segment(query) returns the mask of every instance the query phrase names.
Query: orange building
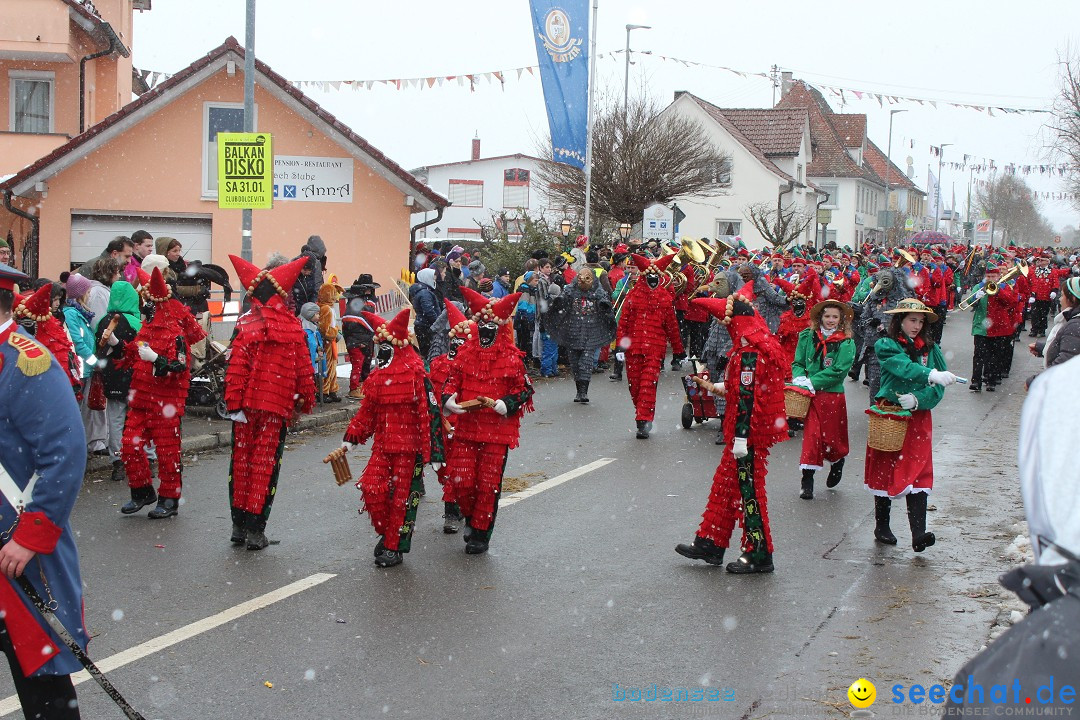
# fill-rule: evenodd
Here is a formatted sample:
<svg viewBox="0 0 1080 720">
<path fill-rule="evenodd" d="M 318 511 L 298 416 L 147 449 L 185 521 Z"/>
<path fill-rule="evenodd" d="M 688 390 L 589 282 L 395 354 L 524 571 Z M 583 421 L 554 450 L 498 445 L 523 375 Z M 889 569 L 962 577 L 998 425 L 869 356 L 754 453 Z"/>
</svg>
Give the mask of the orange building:
<svg viewBox="0 0 1080 720">
<path fill-rule="evenodd" d="M 12 238 L 17 262 L 30 274 L 56 278 L 60 272 L 97 255 L 111 238 L 141 229 L 181 239 L 187 258 L 229 266 L 227 254 L 241 254 L 241 210 L 217 208 L 217 133 L 243 130 L 244 48 L 231 39 L 134 101 L 120 106 L 79 134 L 70 121 L 79 104 L 59 97 L 72 81 L 56 69 L 49 133 L 33 133 L 11 127 L 2 140 L 28 140 L 46 151 L 20 169 L 0 169 L 13 175 L 1 181 L 0 233 Z M 293 258 L 310 235 L 320 235 L 328 246 L 328 269 L 346 283 L 361 272 L 370 272 L 386 289 L 408 263 L 411 213 L 443 209 L 449 202 L 392 161 L 263 63 L 256 60 L 254 130 L 272 135 L 275 164 L 274 208 L 253 211 L 253 261 L 262 265 L 273 251 Z M 41 6 L 61 7 L 68 13 L 68 65 L 86 48 L 71 50 L 75 38 L 88 44 L 92 38 L 74 19 L 91 13 L 76 0 L 4 0 L 22 8 L 33 4 L 35 21 L 61 22 L 41 11 Z M 118 49 L 110 70 L 121 95 L 131 92 L 131 64 Z M 140 0 L 97 0 L 98 12 L 108 5 L 125 18 L 111 24 L 130 30 L 132 10 Z M 0 42 L 0 54 L 9 70 L 42 66 L 25 51 L 18 58 Z M 99 115 L 102 102 L 102 69 L 93 106 Z M 58 53 L 63 50 L 59 29 L 50 45 Z"/>
</svg>

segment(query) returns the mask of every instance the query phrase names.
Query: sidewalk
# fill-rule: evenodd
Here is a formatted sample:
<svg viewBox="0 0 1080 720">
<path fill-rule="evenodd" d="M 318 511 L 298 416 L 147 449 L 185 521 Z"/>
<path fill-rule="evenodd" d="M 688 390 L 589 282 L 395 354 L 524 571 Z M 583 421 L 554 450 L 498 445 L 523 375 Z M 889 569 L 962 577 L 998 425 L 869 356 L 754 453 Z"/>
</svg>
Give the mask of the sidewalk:
<svg viewBox="0 0 1080 720">
<path fill-rule="evenodd" d="M 183 453 L 206 451 L 231 446 L 231 437 L 232 421 L 219 418 L 212 408 L 189 408 L 181 422 L 182 448 Z M 311 414 L 301 416 L 290 429 L 290 433 L 338 423 L 344 423 L 351 419 L 360 405 L 356 400 L 345 399 L 341 402 L 318 404 Z M 85 472 L 89 473 L 111 468 L 112 459 L 105 456 L 91 456 Z"/>
</svg>

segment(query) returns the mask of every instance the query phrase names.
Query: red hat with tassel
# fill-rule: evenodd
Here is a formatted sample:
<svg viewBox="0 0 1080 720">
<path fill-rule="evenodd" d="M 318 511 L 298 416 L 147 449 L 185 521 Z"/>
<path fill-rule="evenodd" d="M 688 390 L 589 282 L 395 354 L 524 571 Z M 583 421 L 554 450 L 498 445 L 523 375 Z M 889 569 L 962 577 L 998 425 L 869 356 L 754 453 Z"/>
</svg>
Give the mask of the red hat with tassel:
<svg viewBox="0 0 1080 720">
<path fill-rule="evenodd" d="M 388 342 L 397 347 L 403 347 L 410 344 L 413 336 L 409 329 L 409 325 L 412 308 L 408 307 L 401 310 L 393 319 L 388 322 L 378 315 L 367 311 L 362 311 L 362 316 L 374 330 L 374 343 Z"/>
<path fill-rule="evenodd" d="M 164 302 L 170 298 L 172 294 L 171 288 L 167 285 L 159 268 L 155 267 L 151 274 L 149 284 L 146 291 L 146 297 L 153 302 L 160 303 Z"/>
<path fill-rule="evenodd" d="M 450 300 L 444 298 L 444 303 L 447 311 L 448 323 L 450 327 L 449 336 L 467 339 L 471 338 L 473 325 L 459 308 Z"/>
</svg>

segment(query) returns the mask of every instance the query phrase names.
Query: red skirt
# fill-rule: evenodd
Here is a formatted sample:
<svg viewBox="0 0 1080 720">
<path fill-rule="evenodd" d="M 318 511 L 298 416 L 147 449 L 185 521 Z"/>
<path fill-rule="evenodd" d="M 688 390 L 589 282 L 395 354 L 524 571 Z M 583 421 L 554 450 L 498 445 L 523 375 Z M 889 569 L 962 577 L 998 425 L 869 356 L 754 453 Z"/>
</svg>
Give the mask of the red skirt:
<svg viewBox="0 0 1080 720">
<path fill-rule="evenodd" d="M 819 391 L 812 398 L 807 416 L 804 422 L 804 430 L 800 464 L 801 469 L 821 469 L 825 460 L 832 463 L 847 456 L 849 451 L 847 410 L 844 393 L 826 392 Z"/>
<path fill-rule="evenodd" d="M 930 410 L 917 410 L 912 415 L 902 449 L 898 452 L 883 452 L 867 448 L 864 474 L 866 487 L 875 495 L 897 497 L 914 492 L 929 492 L 933 486 L 932 433 L 932 419 Z"/>
</svg>

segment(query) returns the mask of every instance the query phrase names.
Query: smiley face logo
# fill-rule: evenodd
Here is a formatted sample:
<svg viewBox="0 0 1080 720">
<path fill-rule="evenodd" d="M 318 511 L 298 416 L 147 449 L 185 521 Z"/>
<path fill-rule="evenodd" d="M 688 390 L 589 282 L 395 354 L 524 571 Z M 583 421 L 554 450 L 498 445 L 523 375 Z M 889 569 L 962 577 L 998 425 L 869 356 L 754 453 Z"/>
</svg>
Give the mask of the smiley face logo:
<svg viewBox="0 0 1080 720">
<path fill-rule="evenodd" d="M 851 685 L 848 689 L 848 698 L 852 705 L 856 708 L 862 709 L 867 708 L 875 702 L 876 698 L 876 688 L 870 681 L 864 678 L 860 678 Z"/>
</svg>

